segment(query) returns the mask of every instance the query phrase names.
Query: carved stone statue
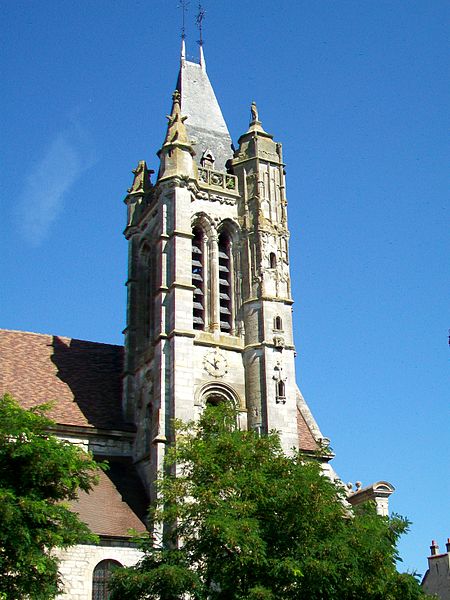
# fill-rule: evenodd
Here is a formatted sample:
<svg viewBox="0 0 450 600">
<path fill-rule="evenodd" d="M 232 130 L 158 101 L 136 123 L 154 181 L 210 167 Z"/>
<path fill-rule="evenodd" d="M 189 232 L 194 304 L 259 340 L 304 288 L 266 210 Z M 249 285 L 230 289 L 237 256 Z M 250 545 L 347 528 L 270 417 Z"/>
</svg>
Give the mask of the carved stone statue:
<svg viewBox="0 0 450 600">
<path fill-rule="evenodd" d="M 251 109 L 252 121 L 258 121 L 259 119 L 258 110 L 255 101 L 253 101 L 251 105 Z"/>
</svg>

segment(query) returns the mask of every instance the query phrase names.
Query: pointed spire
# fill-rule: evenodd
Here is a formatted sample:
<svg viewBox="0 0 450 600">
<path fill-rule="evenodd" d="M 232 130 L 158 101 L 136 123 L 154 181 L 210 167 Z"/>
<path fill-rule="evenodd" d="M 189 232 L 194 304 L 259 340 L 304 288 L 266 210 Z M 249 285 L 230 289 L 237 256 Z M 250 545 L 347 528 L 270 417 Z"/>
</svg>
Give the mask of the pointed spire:
<svg viewBox="0 0 450 600">
<path fill-rule="evenodd" d="M 162 149 L 163 149 L 169 146 L 173 146 L 182 147 L 187 150 L 193 155 L 194 155 L 190 140 L 189 140 L 184 122 L 189 117 L 185 116 L 182 116 L 180 103 L 181 99 L 181 95 L 179 91 L 175 90 L 172 96 L 173 101 L 171 115 L 166 116 L 169 122 L 165 139 Z"/>
<path fill-rule="evenodd" d="M 150 191 L 152 185 L 150 180 L 150 176 L 154 171 L 148 169 L 145 161 L 140 161 L 135 169 L 131 170 L 134 175 L 134 180 L 132 186 L 127 190 L 129 194 L 141 193 L 144 194 Z"/>
<path fill-rule="evenodd" d="M 181 109 L 180 104 L 181 96 L 179 91 L 176 89 L 172 96 L 173 101 L 171 114 L 167 116 L 168 122 L 166 137 L 161 149 L 157 153 L 160 159 L 160 167 L 158 175 L 158 181 L 171 177 L 178 176 L 186 176 L 195 178 L 197 174 L 196 166 L 193 160 L 195 153 L 185 127 L 184 122 L 188 117 L 181 114 Z"/>
<path fill-rule="evenodd" d="M 199 63 L 203 71 L 206 72 L 206 63 L 204 55 L 203 46 L 202 42 L 201 44 L 200 42 L 199 49 L 200 56 L 199 59 Z"/>
<path fill-rule="evenodd" d="M 181 50 L 181 54 L 180 61 L 182 65 L 185 60 L 186 58 L 186 50 L 185 39 L 186 38 L 182 37 Z"/>
<path fill-rule="evenodd" d="M 226 162 L 233 157 L 231 138 L 221 110 L 207 73 L 203 49 L 201 48 L 201 65 L 186 59 L 181 65 L 178 77 L 177 88 L 181 94 L 181 106 L 184 114 L 189 116 L 186 128 L 197 155 L 197 162 L 200 163 L 200 158 L 206 149 L 210 149 L 216 158 L 215 169 L 222 171 L 226 169 Z"/>
</svg>

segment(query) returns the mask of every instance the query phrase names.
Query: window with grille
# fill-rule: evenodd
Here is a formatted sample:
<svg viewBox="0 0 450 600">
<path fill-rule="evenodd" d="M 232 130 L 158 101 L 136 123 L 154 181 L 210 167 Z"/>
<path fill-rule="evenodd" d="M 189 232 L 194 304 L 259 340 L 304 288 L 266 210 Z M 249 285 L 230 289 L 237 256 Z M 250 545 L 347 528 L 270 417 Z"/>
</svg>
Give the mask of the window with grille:
<svg viewBox="0 0 450 600">
<path fill-rule="evenodd" d="M 193 329 L 203 330 L 205 327 L 205 291 L 204 268 L 204 236 L 203 231 L 199 228 L 194 228 L 193 232 L 192 249 L 192 283 L 194 287 L 193 310 Z"/>
<path fill-rule="evenodd" d="M 97 564 L 93 573 L 93 577 L 92 600 L 109 600 L 110 596 L 109 588 L 108 587 L 112 572 L 114 569 L 122 566 L 118 561 L 107 559 L 109 560 L 104 560 Z"/>
<path fill-rule="evenodd" d="M 232 292 L 231 269 L 231 245 L 229 236 L 223 231 L 219 237 L 219 292 L 220 330 L 230 334 L 232 327 L 232 306 L 231 302 Z"/>
</svg>

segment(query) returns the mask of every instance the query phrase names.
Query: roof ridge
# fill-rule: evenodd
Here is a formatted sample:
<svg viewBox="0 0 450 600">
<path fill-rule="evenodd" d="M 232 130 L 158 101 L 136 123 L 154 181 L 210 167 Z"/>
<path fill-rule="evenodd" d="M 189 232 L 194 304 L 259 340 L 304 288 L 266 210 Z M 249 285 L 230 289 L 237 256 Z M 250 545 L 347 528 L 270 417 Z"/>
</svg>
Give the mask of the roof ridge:
<svg viewBox="0 0 450 600">
<path fill-rule="evenodd" d="M 90 340 L 74 337 L 52 333 L 44 333 L 21 330 L 10 329 L 4 328 L 0 328 L 0 332 L 12 333 L 16 333 L 36 336 L 45 337 L 58 337 L 59 339 L 70 340 L 74 340 L 95 344 L 107 346 L 112 346 L 120 348 L 124 348 L 123 344 L 117 344 L 106 342 L 102 342 Z"/>
</svg>

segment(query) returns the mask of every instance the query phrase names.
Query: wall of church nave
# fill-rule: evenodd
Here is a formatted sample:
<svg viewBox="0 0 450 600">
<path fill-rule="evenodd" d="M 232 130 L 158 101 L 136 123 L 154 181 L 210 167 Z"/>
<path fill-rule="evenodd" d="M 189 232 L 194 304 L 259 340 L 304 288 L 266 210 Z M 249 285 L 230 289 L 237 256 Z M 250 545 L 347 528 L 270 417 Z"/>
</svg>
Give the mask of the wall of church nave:
<svg viewBox="0 0 450 600">
<path fill-rule="evenodd" d="M 61 550 L 57 552 L 58 557 L 60 561 L 59 569 L 64 587 L 65 592 L 57 597 L 58 600 L 90 600 L 92 596 L 92 586 L 94 569 L 102 560 L 115 560 L 123 566 L 131 566 L 137 563 L 142 556 L 142 552 L 126 542 L 109 542 L 109 545 L 77 545 L 65 550 Z"/>
</svg>

